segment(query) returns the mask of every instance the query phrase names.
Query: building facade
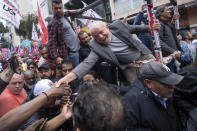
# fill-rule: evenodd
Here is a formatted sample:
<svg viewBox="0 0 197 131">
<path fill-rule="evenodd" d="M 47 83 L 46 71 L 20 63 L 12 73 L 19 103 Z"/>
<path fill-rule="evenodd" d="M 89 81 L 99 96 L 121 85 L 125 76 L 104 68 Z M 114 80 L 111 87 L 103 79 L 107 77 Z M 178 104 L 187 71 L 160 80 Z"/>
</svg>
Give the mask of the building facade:
<svg viewBox="0 0 197 131">
<path fill-rule="evenodd" d="M 110 5 L 111 9 L 112 19 L 113 20 L 119 19 L 128 16 L 130 16 L 130 19 L 134 19 L 136 14 L 141 10 L 141 5 L 143 4 L 143 0 L 110 0 Z M 190 28 L 194 28 L 194 30 L 196 26 L 197 28 L 197 15 L 194 14 L 197 12 L 197 1 L 195 0 L 177 0 L 178 8 L 179 8 L 180 18 L 180 26 L 182 27 L 189 26 Z M 157 7 L 163 4 L 168 4 L 170 3 L 169 0 L 153 0 L 154 7 Z"/>
</svg>

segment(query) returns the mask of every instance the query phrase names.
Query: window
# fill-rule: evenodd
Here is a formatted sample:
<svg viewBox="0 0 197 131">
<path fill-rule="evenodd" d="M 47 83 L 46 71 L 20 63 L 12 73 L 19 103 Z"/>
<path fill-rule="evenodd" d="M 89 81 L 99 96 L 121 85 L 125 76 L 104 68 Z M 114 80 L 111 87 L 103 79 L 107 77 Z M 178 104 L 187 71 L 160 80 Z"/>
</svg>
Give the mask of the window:
<svg viewBox="0 0 197 131">
<path fill-rule="evenodd" d="M 129 11 L 130 11 L 141 8 L 141 6 L 144 0 L 114 0 L 115 12 L 114 16 L 115 14 L 115 16 L 123 14 L 128 12 Z M 158 0 L 153 0 L 153 2 L 160 1 Z"/>
</svg>

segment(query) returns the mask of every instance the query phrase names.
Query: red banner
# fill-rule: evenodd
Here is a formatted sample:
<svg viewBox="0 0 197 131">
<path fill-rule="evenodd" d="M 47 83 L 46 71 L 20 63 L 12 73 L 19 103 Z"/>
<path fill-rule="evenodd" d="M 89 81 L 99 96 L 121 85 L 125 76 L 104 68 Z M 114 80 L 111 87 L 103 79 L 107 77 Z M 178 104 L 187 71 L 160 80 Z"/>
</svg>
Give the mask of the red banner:
<svg viewBox="0 0 197 131">
<path fill-rule="evenodd" d="M 45 25 L 41 15 L 40 8 L 38 3 L 37 1 L 38 15 L 39 23 L 41 27 L 42 32 L 41 33 L 42 42 L 43 44 L 47 44 L 48 42 L 48 31 Z"/>
</svg>

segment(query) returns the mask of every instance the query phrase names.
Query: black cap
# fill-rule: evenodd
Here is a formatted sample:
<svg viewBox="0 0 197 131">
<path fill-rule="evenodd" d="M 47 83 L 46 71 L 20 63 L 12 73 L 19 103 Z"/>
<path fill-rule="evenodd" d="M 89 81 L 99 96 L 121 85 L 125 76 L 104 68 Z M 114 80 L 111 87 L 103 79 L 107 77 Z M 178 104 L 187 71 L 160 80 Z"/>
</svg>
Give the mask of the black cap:
<svg viewBox="0 0 197 131">
<path fill-rule="evenodd" d="M 52 4 L 53 2 L 58 3 L 62 3 L 62 0 L 52 0 Z"/>
<path fill-rule="evenodd" d="M 184 77 L 175 73 L 171 72 L 169 68 L 165 65 L 161 63 L 154 61 L 151 62 L 146 63 L 148 64 L 143 65 L 143 67 L 141 69 L 140 76 L 141 74 L 142 78 L 144 78 L 152 80 L 156 80 L 162 83 L 169 85 L 176 85 L 181 82 Z"/>
</svg>

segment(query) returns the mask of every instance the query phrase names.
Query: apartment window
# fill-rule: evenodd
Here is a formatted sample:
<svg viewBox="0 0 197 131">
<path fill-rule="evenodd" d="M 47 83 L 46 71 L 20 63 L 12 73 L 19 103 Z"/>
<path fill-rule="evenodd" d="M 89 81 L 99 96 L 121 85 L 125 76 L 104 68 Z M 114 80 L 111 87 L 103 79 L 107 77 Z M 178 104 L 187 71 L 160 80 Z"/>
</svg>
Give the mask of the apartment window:
<svg viewBox="0 0 197 131">
<path fill-rule="evenodd" d="M 123 14 L 128 12 L 129 11 L 141 8 L 141 6 L 144 0 L 114 0 L 115 12 L 115 16 Z M 160 1 L 158 0 L 153 0 L 153 2 Z"/>
</svg>

